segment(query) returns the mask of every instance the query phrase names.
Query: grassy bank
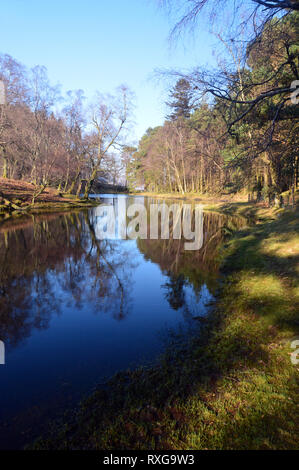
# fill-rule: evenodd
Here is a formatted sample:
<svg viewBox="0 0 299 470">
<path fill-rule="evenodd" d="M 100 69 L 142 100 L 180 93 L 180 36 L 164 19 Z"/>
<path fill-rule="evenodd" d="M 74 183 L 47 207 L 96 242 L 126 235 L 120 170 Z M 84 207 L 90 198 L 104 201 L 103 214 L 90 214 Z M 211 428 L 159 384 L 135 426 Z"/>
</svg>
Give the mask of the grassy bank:
<svg viewBox="0 0 299 470">
<path fill-rule="evenodd" d="M 290 342 L 298 332 L 299 290 L 298 280 L 299 268 L 299 231 L 298 210 L 283 210 L 263 209 L 246 204 L 222 206 L 222 210 L 231 213 L 256 215 L 258 222 L 255 226 L 235 232 L 218 255 L 222 261 L 222 285 L 214 311 L 198 327 L 198 321 L 194 321 L 195 335 L 185 338 L 183 343 L 166 351 L 157 366 L 118 374 L 104 389 L 96 392 L 81 405 L 80 409 L 47 439 L 39 440 L 34 447 L 38 449 L 191 449 L 293 449 L 298 447 L 298 408 L 296 402 L 298 366 L 291 363 L 290 355 L 293 351 Z"/>
<path fill-rule="evenodd" d="M 9 219 L 23 216 L 28 214 L 55 211 L 60 211 L 93 206 L 98 204 L 96 201 L 80 199 L 73 195 L 61 193 L 53 188 L 44 188 L 39 195 L 39 190 L 34 185 L 22 181 L 0 178 L 0 223 Z"/>
<path fill-rule="evenodd" d="M 218 204 L 220 205 L 224 203 L 244 202 L 248 202 L 248 194 L 244 192 L 245 193 L 233 194 L 219 194 L 218 196 L 205 194 L 193 193 L 188 193 L 184 194 L 178 193 L 163 193 L 149 192 L 143 191 L 145 192 L 132 192 L 128 195 L 135 196 L 142 196 L 161 199 L 174 199 L 192 201 L 202 202 L 204 204 Z"/>
</svg>

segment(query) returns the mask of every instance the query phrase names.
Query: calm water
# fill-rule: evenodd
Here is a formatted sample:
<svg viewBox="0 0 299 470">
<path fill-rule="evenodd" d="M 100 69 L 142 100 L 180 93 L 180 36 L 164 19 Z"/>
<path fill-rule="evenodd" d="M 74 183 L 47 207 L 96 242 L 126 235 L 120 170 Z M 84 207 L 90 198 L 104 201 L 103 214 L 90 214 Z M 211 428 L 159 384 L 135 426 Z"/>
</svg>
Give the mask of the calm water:
<svg viewBox="0 0 299 470">
<path fill-rule="evenodd" d="M 0 225 L 0 338 L 6 345 L 6 365 L 0 365 L 0 448 L 19 447 L 40 433 L 50 417 L 56 417 L 62 410 L 73 404 L 117 371 L 155 360 L 163 349 L 169 330 L 193 327 L 196 316 L 207 314 L 210 303 L 217 288 L 218 266 L 215 256 L 217 247 L 222 243 L 226 226 L 232 228 L 241 223 L 239 219 L 208 213 L 204 213 L 204 245 L 198 252 L 187 252 L 183 250 L 184 240 L 98 240 L 97 235 L 97 208 L 84 211 L 45 215 L 13 220 Z M 105 196 L 106 203 L 115 204 L 118 196 Z M 141 202 L 142 198 L 129 198 L 136 201 Z"/>
</svg>

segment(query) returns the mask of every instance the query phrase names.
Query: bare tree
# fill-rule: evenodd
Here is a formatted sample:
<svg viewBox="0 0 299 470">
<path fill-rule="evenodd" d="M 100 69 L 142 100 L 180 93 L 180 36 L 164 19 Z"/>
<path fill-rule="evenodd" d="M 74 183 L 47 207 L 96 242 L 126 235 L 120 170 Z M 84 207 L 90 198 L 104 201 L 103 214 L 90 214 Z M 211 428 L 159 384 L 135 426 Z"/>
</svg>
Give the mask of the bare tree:
<svg viewBox="0 0 299 470">
<path fill-rule="evenodd" d="M 85 149 L 83 135 L 86 122 L 83 105 L 84 99 L 84 92 L 81 90 L 67 92 L 67 103 L 63 110 L 63 117 L 65 124 L 67 155 L 67 164 L 66 175 L 63 176 L 64 184 L 64 191 L 72 193 L 77 185 L 79 185 L 79 181 L 83 166 L 85 157 Z"/>
<path fill-rule="evenodd" d="M 221 13 L 225 7 L 234 17 L 232 22 L 234 30 L 229 29 L 225 38 L 218 31 L 218 36 L 233 60 L 231 64 L 223 63 L 221 67 L 216 70 L 206 70 L 201 67 L 197 67 L 187 74 L 174 71 L 169 73 L 177 79 L 182 78 L 187 80 L 192 85 L 198 104 L 206 94 L 212 95 L 215 103 L 221 102 L 223 106 L 222 114 L 227 126 L 227 132 L 234 136 L 237 123 L 250 121 L 252 113 L 259 115 L 264 106 L 271 107 L 271 115 L 269 112 L 268 126 L 255 142 L 245 151 L 251 153 L 252 159 L 268 150 L 272 143 L 278 122 L 282 119 L 291 118 L 297 115 L 291 101 L 291 97 L 294 90 L 294 84 L 299 78 L 298 21 L 299 1 L 272 1 L 250 0 L 231 3 L 225 1 L 209 0 L 167 1 L 167 5 L 173 6 L 181 6 L 181 16 L 173 28 L 172 34 L 180 34 L 185 28 L 194 28 L 201 18 L 201 14 L 206 10 L 212 15 L 218 28 L 217 18 L 221 7 Z M 259 63 L 262 56 L 268 72 L 263 75 L 252 73 L 253 68 Z M 241 13 L 246 6 L 247 16 Z M 242 35 L 246 29 L 246 36 Z"/>
<path fill-rule="evenodd" d="M 95 179 L 100 169 L 106 155 L 114 148 L 119 148 L 122 143 L 122 135 L 125 130 L 125 125 L 128 120 L 130 109 L 130 101 L 127 87 L 121 86 L 115 96 L 104 96 L 98 93 L 91 107 L 91 121 L 94 131 L 92 142 L 92 146 L 96 145 L 96 153 L 90 151 L 90 169 L 84 194 L 87 199 Z"/>
<path fill-rule="evenodd" d="M 14 125 L 16 111 L 23 107 L 28 101 L 28 85 L 26 79 L 26 72 L 25 68 L 8 54 L 0 55 L 0 79 L 4 86 L 4 102 L 0 104 L 0 158 L 2 155 L 2 177 L 7 178 L 9 174 L 9 154 L 8 147 L 12 142 L 12 136 Z"/>
</svg>

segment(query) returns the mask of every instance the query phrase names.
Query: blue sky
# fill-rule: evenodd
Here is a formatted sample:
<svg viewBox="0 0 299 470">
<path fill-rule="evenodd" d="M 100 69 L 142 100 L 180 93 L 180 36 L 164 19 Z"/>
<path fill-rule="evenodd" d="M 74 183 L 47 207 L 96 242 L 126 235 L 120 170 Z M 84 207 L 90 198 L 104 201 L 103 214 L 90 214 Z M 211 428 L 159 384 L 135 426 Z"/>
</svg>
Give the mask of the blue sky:
<svg viewBox="0 0 299 470">
<path fill-rule="evenodd" d="M 132 134 L 132 139 L 140 138 L 148 127 L 162 124 L 165 113 L 166 85 L 151 79 L 153 71 L 158 68 L 174 68 L 187 69 L 196 65 L 207 65 L 212 63 L 212 45 L 216 41 L 203 31 L 199 33 L 195 39 L 190 39 L 174 47 L 169 48 L 168 35 L 172 23 L 164 12 L 158 9 L 155 0 L 65 0 L 42 1 L 38 0 L 3 0 L 1 4 L 0 52 L 9 54 L 28 67 L 43 65 L 47 67 L 49 76 L 53 84 L 60 83 L 63 91 L 74 89 L 83 89 L 87 97 L 91 98 L 96 90 L 105 93 L 112 93 L 117 86 L 125 82 L 136 94 L 135 128 Z"/>
</svg>

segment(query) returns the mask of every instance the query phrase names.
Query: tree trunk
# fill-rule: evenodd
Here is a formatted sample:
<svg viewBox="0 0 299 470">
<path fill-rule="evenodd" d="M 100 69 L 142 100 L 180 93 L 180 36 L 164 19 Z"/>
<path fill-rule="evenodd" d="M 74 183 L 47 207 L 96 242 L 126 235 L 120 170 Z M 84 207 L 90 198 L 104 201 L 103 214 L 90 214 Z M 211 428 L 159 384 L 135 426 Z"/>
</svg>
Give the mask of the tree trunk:
<svg viewBox="0 0 299 470">
<path fill-rule="evenodd" d="M 85 189 L 84 195 L 84 199 L 88 199 L 90 191 L 91 191 L 93 184 L 97 174 L 97 169 L 94 169 L 92 172 L 91 176 L 87 182 Z"/>
<path fill-rule="evenodd" d="M 3 173 L 2 177 L 6 179 L 7 177 L 7 160 L 4 156 L 3 169 Z"/>
<path fill-rule="evenodd" d="M 6 156 L 5 155 L 5 149 L 3 149 L 3 168 L 2 177 L 6 179 L 8 176 L 8 161 Z"/>
<path fill-rule="evenodd" d="M 80 171 L 77 171 L 76 175 L 70 186 L 69 191 L 70 194 L 72 194 L 72 192 L 73 192 L 76 185 L 79 179 L 80 173 Z"/>
<path fill-rule="evenodd" d="M 79 183 L 78 181 L 78 186 L 76 194 L 77 197 L 81 197 L 80 196 L 82 185 L 82 180 L 80 179 Z"/>
</svg>

